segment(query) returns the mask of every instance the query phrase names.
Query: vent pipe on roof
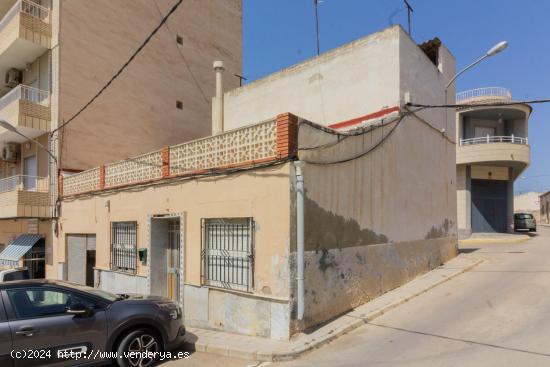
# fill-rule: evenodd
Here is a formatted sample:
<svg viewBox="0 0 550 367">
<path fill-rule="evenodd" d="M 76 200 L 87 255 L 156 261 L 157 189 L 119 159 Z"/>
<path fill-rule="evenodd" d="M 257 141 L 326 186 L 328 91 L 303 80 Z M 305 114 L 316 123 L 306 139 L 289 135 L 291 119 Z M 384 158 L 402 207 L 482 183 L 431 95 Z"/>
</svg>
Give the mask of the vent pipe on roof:
<svg viewBox="0 0 550 367">
<path fill-rule="evenodd" d="M 224 112 L 223 89 L 223 73 L 225 69 L 223 61 L 215 61 L 213 65 L 216 75 L 216 95 L 213 99 L 212 112 L 212 135 L 221 134 L 224 130 Z"/>
</svg>

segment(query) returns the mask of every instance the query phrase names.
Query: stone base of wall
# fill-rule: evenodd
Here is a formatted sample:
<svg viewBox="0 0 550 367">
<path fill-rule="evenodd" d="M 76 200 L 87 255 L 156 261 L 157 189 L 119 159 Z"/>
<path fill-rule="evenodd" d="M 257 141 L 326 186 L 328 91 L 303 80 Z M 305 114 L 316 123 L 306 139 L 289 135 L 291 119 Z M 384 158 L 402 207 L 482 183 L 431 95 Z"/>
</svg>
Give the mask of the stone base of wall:
<svg viewBox="0 0 550 367">
<path fill-rule="evenodd" d="M 228 332 L 257 336 L 280 340 L 288 340 L 290 336 L 289 326 L 290 322 L 290 312 L 288 302 L 263 298 L 252 295 L 241 294 L 210 288 L 184 285 L 184 306 L 185 322 L 187 326 L 220 330 Z"/>
<path fill-rule="evenodd" d="M 147 282 L 147 277 L 139 276 L 106 270 L 98 269 L 94 269 L 94 283 L 95 287 L 115 294 L 122 293 L 129 293 L 146 294 L 148 293 Z"/>
<path fill-rule="evenodd" d="M 405 242 L 310 251 L 305 252 L 305 318 L 303 327 L 309 327 L 317 325 L 344 313 L 433 269 L 441 265 L 457 255 L 457 237 L 452 237 Z"/>
</svg>

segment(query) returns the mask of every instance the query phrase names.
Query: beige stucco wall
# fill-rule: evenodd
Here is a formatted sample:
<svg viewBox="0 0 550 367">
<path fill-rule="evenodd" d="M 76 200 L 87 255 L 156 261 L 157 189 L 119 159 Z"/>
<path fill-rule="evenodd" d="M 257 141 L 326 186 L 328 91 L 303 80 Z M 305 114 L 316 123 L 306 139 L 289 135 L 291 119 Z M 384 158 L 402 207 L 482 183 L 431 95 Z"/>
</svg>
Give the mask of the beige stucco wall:
<svg viewBox="0 0 550 367">
<path fill-rule="evenodd" d="M 300 151 L 300 158 L 305 161 L 304 174 L 306 193 L 306 326 L 316 324 L 336 316 L 412 279 L 417 276 L 441 264 L 456 255 L 457 234 L 456 219 L 456 187 L 453 143 L 443 138 L 440 133 L 415 117 L 407 117 L 398 125 L 391 123 L 358 137 L 349 137 L 332 147 L 322 149 Z M 302 124 L 300 128 L 300 148 L 319 145 L 324 140 L 317 137 L 325 134 Z M 323 164 L 358 156 L 376 146 L 378 147 L 365 156 L 345 163 Z M 445 122 L 434 118 L 428 114 L 424 118 L 436 126 Z"/>
<path fill-rule="evenodd" d="M 231 331 L 277 338 L 289 336 L 289 271 L 290 191 L 289 164 L 285 164 L 274 167 L 242 173 L 231 176 L 175 182 L 169 184 L 74 199 L 65 199 L 62 204 L 62 216 L 60 220 L 60 234 L 57 244 L 56 261 L 66 262 L 66 234 L 96 234 L 96 268 L 110 270 L 110 223 L 116 221 L 138 221 L 138 247 L 149 247 L 148 228 L 148 215 L 184 213 L 185 219 L 183 234 L 184 250 L 185 316 L 190 325 L 224 329 Z M 225 217 L 253 217 L 256 225 L 255 240 L 254 291 L 249 294 L 211 290 L 201 286 L 200 272 L 201 260 L 201 218 L 221 218 Z M 147 276 L 150 268 L 145 264 L 139 264 L 139 275 Z M 53 271 L 47 277 L 57 277 L 57 272 Z M 269 326 L 278 323 L 279 327 Z"/>
<path fill-rule="evenodd" d="M 164 26 L 128 68 L 94 104 L 65 130 L 62 157 L 63 168 L 84 169 L 207 135 L 211 132 L 211 98 L 214 94 L 214 82 L 213 61 L 220 59 L 225 62 L 227 89 L 238 86 L 238 79 L 232 74 L 241 74 L 242 24 L 242 0 L 191 0 L 184 1 L 167 23 L 172 33 Z M 59 69 L 59 122 L 69 118 L 109 80 L 160 21 L 161 16 L 152 0 L 72 0 L 60 2 Z M 170 0 L 156 0 L 162 13 L 166 13 L 175 2 Z M 176 33 L 183 37 L 183 45 L 176 44 Z M 176 101 L 183 101 L 183 109 L 176 109 Z"/>
</svg>

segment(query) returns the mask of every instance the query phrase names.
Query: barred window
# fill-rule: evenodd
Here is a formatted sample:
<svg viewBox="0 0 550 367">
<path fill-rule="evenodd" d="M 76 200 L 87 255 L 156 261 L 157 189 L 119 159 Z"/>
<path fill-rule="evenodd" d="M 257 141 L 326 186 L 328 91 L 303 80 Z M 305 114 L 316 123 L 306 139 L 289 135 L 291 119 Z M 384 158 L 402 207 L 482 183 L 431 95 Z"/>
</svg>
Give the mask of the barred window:
<svg viewBox="0 0 550 367">
<path fill-rule="evenodd" d="M 137 222 L 113 222 L 111 225 L 111 269 L 113 270 L 136 273 L 137 269 Z"/>
<path fill-rule="evenodd" d="M 202 219 L 202 256 L 203 260 L 202 271 L 202 280 L 203 284 L 222 288 L 246 291 L 251 291 L 253 286 L 254 240 L 254 222 L 252 218 L 220 218 L 216 219 Z"/>
</svg>

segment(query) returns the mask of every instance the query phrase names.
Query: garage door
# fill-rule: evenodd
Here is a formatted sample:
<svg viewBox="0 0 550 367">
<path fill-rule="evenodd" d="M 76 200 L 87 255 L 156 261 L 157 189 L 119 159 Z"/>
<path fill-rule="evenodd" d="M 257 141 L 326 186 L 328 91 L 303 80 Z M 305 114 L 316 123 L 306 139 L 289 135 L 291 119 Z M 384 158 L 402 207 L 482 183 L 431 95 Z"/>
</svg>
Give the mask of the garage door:
<svg viewBox="0 0 550 367">
<path fill-rule="evenodd" d="M 93 269 L 95 265 L 96 236 L 93 234 L 72 234 L 67 236 L 67 277 L 69 282 L 85 285 L 93 286 Z"/>
<path fill-rule="evenodd" d="M 472 231 L 477 233 L 482 232 L 507 232 L 507 181 L 499 180 L 471 180 L 472 209 Z"/>
</svg>

